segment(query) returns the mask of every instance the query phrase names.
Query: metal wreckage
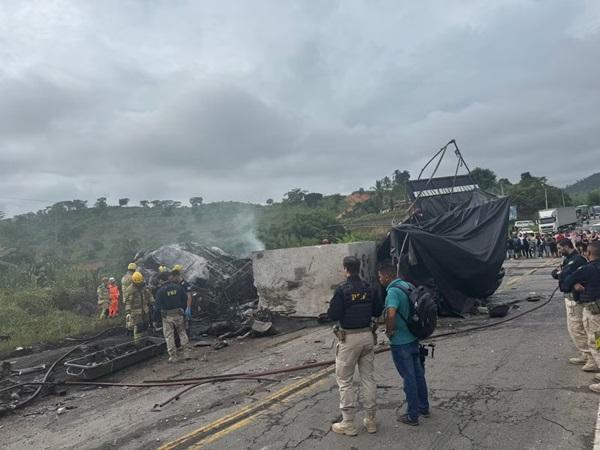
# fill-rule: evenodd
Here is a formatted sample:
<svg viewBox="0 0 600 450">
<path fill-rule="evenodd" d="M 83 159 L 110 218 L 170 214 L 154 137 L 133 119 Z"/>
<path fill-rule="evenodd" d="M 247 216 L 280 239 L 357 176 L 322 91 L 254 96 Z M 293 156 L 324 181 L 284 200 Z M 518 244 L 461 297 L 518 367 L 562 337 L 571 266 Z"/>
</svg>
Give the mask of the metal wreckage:
<svg viewBox="0 0 600 450">
<path fill-rule="evenodd" d="M 438 151 L 423 168 L 417 179 L 408 182 L 409 209 L 406 219 L 392 225 L 392 229 L 378 251 L 376 259 L 380 261 L 392 258 L 406 278 L 415 284 L 428 287 L 434 292 L 441 314 L 458 315 L 468 312 L 493 294 L 501 284 L 504 274 L 502 267 L 505 256 L 505 240 L 509 216 L 509 198 L 496 196 L 484 191 L 478 186 L 462 156 L 456 142 L 452 140 Z M 259 305 L 252 260 L 231 255 L 216 247 L 208 247 L 195 243 L 165 245 L 149 253 L 139 253 L 134 260 L 147 281 L 153 284 L 161 265 L 172 267 L 176 264 L 183 265 L 183 276 L 191 285 L 193 297 L 193 314 L 189 331 L 197 346 L 211 346 L 215 351 L 227 345 L 226 339 L 234 337 L 267 336 L 281 331 L 303 328 L 302 319 L 285 317 Z M 9 361 L 2 364 L 0 372 L 0 414 L 28 405 L 44 388 L 58 395 L 64 395 L 64 385 L 85 383 L 164 352 L 165 344 L 158 329 L 154 337 L 147 337 L 136 343 L 123 339 L 121 326 L 90 337 L 72 339 L 74 345 L 51 364 L 40 364 L 40 359 L 24 360 L 33 367 L 15 369 Z M 454 176 L 435 177 L 443 159 L 453 149 L 457 159 Z M 330 261 L 333 246 L 316 246 L 311 255 L 337 267 L 338 261 Z M 291 290 L 298 289 L 302 282 L 287 282 L 280 273 L 276 278 Z M 325 284 L 330 288 L 336 281 L 336 270 L 332 270 Z M 428 179 L 423 177 L 425 170 L 433 164 L 434 168 Z M 53 382 L 66 376 L 74 381 Z M 58 373 L 57 367 L 63 367 L 63 373 Z M 463 168 L 468 174 L 458 175 Z M 96 342 L 102 336 L 104 344 Z M 307 271 L 305 278 L 311 278 Z"/>
<path fill-rule="evenodd" d="M 428 286 L 436 291 L 440 313 L 446 315 L 461 315 L 472 310 L 477 304 L 482 303 L 498 289 L 504 276 L 503 264 L 506 252 L 505 245 L 509 219 L 510 198 L 493 195 L 482 190 L 474 179 L 456 143 L 453 139 L 438 151 L 422 169 L 417 180 L 408 182 L 408 195 L 411 203 L 408 216 L 400 223 L 394 224 L 388 237 L 379 251 L 379 259 L 392 258 L 399 266 L 401 272 L 414 284 Z M 455 174 L 451 176 L 435 177 L 443 159 L 453 149 L 457 160 Z M 425 171 L 432 163 L 434 167 L 429 178 L 422 178 Z M 506 305 L 497 305 L 496 314 L 506 309 Z M 466 170 L 467 174 L 459 175 L 461 169 Z"/>
<path fill-rule="evenodd" d="M 194 314 L 187 329 L 197 346 L 210 346 L 215 351 L 228 345 L 226 339 L 234 337 L 241 338 L 267 336 L 276 333 L 271 312 L 258 307 L 257 291 L 253 284 L 252 263 L 251 259 L 235 257 L 216 247 L 206 247 L 196 243 L 184 243 L 163 246 L 149 253 L 141 253 L 134 257 L 139 269 L 150 283 L 151 289 L 160 265 L 172 267 L 176 264 L 183 265 L 183 276 L 191 284 Z M 123 335 L 123 327 L 117 327 L 87 338 L 69 338 L 74 347 L 50 363 L 38 364 L 49 356 L 36 358 L 34 350 L 30 349 L 31 355 L 17 364 L 37 364 L 30 367 L 16 369 L 14 362 L 4 361 L 0 367 L 0 415 L 30 404 L 43 390 L 58 395 L 64 395 L 64 387 L 97 379 L 161 354 L 167 349 L 160 329 L 153 330 L 153 336 L 144 337 L 134 343 Z M 8 356 L 17 357 L 29 353 L 24 349 Z"/>
</svg>

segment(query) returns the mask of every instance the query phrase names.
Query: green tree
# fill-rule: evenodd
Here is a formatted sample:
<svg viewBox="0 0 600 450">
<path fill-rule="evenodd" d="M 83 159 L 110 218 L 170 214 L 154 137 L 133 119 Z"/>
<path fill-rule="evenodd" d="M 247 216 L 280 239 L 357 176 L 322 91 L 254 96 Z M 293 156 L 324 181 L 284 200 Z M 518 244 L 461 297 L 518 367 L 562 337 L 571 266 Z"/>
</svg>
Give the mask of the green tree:
<svg viewBox="0 0 600 450">
<path fill-rule="evenodd" d="M 306 195 L 307 191 L 300 188 L 296 188 L 291 190 L 284 195 L 284 203 L 292 205 L 299 205 L 303 203 Z"/>
<path fill-rule="evenodd" d="M 144 208 L 148 208 L 149 206 L 149 201 L 147 200 L 142 200 L 138 203 Z"/>
<path fill-rule="evenodd" d="M 266 200 L 266 204 L 270 206 L 273 205 L 274 201 L 272 198 L 270 198 Z"/>
<path fill-rule="evenodd" d="M 118 201 L 120 207 L 123 207 L 127 206 L 130 200 L 129 198 L 120 198 Z"/>
<path fill-rule="evenodd" d="M 383 184 L 381 180 L 376 180 L 375 185 L 375 186 L 371 188 L 371 189 L 375 191 L 375 205 L 380 212 L 383 208 L 384 204 L 384 200 L 385 190 L 383 186 Z"/>
<path fill-rule="evenodd" d="M 193 208 L 201 206 L 203 202 L 203 198 L 199 196 L 195 196 L 197 197 L 191 197 L 189 200 L 190 203 Z"/>
<path fill-rule="evenodd" d="M 392 193 L 393 199 L 397 201 L 400 200 L 407 200 L 407 184 L 410 179 L 410 174 L 407 170 L 401 171 L 397 169 L 393 173 L 392 180 L 393 184 Z"/>
<path fill-rule="evenodd" d="M 294 247 L 319 244 L 325 238 L 334 241 L 346 233 L 343 226 L 336 221 L 335 214 L 331 211 L 320 209 L 294 208 L 275 206 L 266 210 L 259 222 L 257 234 L 259 239 L 263 242 L 268 249 Z"/>
<path fill-rule="evenodd" d="M 308 193 L 304 196 L 304 200 L 307 206 L 311 208 L 316 208 L 314 207 L 320 206 L 319 205 L 323 199 L 323 194 L 319 193 Z"/>
<path fill-rule="evenodd" d="M 482 190 L 487 191 L 493 192 L 497 190 L 498 185 L 497 176 L 492 170 L 484 168 L 476 167 L 471 172 L 472 177 Z"/>
<path fill-rule="evenodd" d="M 535 218 L 538 210 L 546 209 L 546 194 L 548 199 L 548 207 L 560 207 L 563 203 L 563 194 L 561 190 L 554 186 L 548 185 L 546 177 L 535 177 L 529 172 L 524 172 L 521 176 L 520 182 L 504 188 L 505 192 L 510 195 L 512 199 L 512 203 L 518 207 L 519 215 L 522 218 Z M 565 205 L 569 205 L 573 202 L 568 194 L 564 194 Z"/>
<path fill-rule="evenodd" d="M 98 198 L 94 206 L 96 207 L 94 208 L 106 208 L 107 206 L 107 198 L 105 197 L 101 197 L 99 198 Z"/>
<path fill-rule="evenodd" d="M 587 201 L 588 205 L 593 206 L 600 205 L 600 190 L 596 190 L 589 192 L 587 196 Z"/>
</svg>

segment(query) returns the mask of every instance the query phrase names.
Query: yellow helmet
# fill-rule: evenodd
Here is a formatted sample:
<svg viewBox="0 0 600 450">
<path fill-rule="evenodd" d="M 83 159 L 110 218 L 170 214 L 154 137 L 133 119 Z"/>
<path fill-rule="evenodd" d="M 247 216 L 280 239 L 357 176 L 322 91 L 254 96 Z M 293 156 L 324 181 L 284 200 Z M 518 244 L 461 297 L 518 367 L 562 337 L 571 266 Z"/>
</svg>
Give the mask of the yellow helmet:
<svg viewBox="0 0 600 450">
<path fill-rule="evenodd" d="M 134 272 L 132 275 L 131 279 L 133 283 L 138 284 L 139 284 L 143 283 L 144 279 L 143 275 L 139 272 Z"/>
<path fill-rule="evenodd" d="M 168 267 L 164 265 L 160 265 L 158 269 L 158 270 L 160 273 L 167 272 L 169 271 Z"/>
<path fill-rule="evenodd" d="M 137 265 L 134 263 L 129 263 L 128 267 L 126 268 L 129 270 L 134 270 L 134 272 L 137 268 Z"/>
<path fill-rule="evenodd" d="M 183 266 L 179 264 L 175 264 L 173 267 L 172 271 L 176 272 L 180 272 L 183 271 Z"/>
</svg>

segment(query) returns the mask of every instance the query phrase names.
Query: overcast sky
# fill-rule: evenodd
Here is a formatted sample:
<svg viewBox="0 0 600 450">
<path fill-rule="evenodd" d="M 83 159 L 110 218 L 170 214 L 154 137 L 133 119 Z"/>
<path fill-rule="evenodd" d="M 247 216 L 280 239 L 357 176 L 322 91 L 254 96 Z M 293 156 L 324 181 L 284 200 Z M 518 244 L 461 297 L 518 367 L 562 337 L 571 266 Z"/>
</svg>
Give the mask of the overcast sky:
<svg viewBox="0 0 600 450">
<path fill-rule="evenodd" d="M 492 168 L 499 176 L 515 179 L 526 169 L 563 186 L 600 169 L 600 2 L 595 0 L 435 1 L 282 1 L 104 0 L 100 1 L 4 0 L 0 4 L 0 207 L 11 214 L 39 209 L 46 205 L 12 198 L 54 201 L 78 198 L 94 201 L 97 197 L 144 199 L 186 199 L 200 194 L 206 201 L 229 200 L 263 202 L 270 197 L 278 200 L 290 188 L 299 187 L 323 193 L 350 192 L 400 168 L 416 174 L 423 162 L 447 141 L 456 138 L 469 165 Z"/>
</svg>

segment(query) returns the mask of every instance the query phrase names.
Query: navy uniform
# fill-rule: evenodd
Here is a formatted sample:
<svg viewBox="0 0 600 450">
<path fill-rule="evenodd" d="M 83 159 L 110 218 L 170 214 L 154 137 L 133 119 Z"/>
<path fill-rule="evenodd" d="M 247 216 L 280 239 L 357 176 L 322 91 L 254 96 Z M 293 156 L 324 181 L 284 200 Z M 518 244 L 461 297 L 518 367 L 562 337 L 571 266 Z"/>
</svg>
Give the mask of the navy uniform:
<svg viewBox="0 0 600 450">
<path fill-rule="evenodd" d="M 565 284 L 567 288 L 576 289 L 577 285 L 581 285 L 584 289 L 578 294 L 578 303 L 583 307 L 583 325 L 587 336 L 588 352 L 592 356 L 596 371 L 600 365 L 600 279 L 600 259 L 594 259 L 587 264 L 579 268 L 565 279 Z M 590 385 L 590 389 L 600 393 L 600 383 Z"/>
<path fill-rule="evenodd" d="M 327 313 L 329 319 L 339 322 L 339 328 L 336 334 L 338 341 L 336 347 L 336 380 L 339 388 L 340 398 L 340 407 L 343 418 L 342 422 L 334 424 L 332 428 L 334 432 L 342 434 L 353 435 L 357 433 L 354 423 L 354 418 L 356 406 L 353 388 L 353 378 L 356 366 L 358 365 L 366 411 L 365 425 L 372 425 L 372 430 L 367 426 L 369 432 L 375 432 L 376 394 L 376 386 L 374 378 L 374 338 L 372 326 L 373 319 L 382 315 L 383 309 L 376 292 L 369 284 L 361 280 L 358 275 L 350 275 L 345 283 L 336 288 Z"/>
<path fill-rule="evenodd" d="M 156 296 L 156 311 L 161 313 L 163 333 L 166 340 L 167 348 L 170 357 L 169 361 L 174 363 L 177 359 L 177 354 L 178 350 L 175 341 L 175 332 L 179 336 L 180 346 L 179 350 L 182 350 L 186 359 L 189 355 L 189 340 L 185 328 L 184 312 L 187 302 L 187 296 L 180 284 L 169 282 L 165 282 L 158 290 Z"/>
<path fill-rule="evenodd" d="M 595 364 L 589 353 L 587 341 L 587 335 L 584 329 L 583 322 L 583 305 L 577 301 L 580 294 L 573 291 L 565 282 L 568 276 L 572 275 L 581 266 L 587 264 L 587 260 L 574 249 L 570 255 L 565 256 L 560 269 L 553 271 L 552 276 L 559 281 L 559 288 L 565 297 L 565 302 L 567 325 L 569 334 L 575 346 L 579 352 L 579 356 L 568 359 L 573 364 L 585 364 L 586 370 L 595 370 Z"/>
</svg>

